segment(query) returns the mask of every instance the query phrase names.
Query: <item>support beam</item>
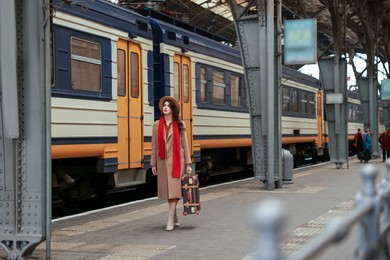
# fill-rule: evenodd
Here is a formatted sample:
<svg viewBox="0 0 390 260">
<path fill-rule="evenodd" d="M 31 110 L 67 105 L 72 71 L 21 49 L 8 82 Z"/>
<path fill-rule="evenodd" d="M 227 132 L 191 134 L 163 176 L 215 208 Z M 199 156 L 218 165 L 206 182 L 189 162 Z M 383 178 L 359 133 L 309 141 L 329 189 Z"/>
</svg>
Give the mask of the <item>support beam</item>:
<svg viewBox="0 0 390 260">
<path fill-rule="evenodd" d="M 348 150 L 347 127 L 347 92 L 346 73 L 347 67 L 346 60 L 344 59 L 339 60 L 336 65 L 334 59 L 323 60 L 319 60 L 319 65 L 322 84 L 324 88 L 325 98 L 325 105 L 329 135 L 329 145 L 330 161 L 334 163 L 337 169 L 341 169 L 344 164 L 348 162 Z M 331 100 L 332 95 L 342 95 L 342 103 L 336 103 Z M 339 73 L 335 73 L 336 66 L 340 71 Z"/>
<path fill-rule="evenodd" d="M 345 7 L 345 3 L 344 1 L 341 9 L 339 1 L 328 0 L 329 11 L 331 15 L 333 36 L 334 36 L 333 43 L 334 53 L 333 60 L 328 59 L 328 60 L 323 59 L 319 61 L 319 66 L 321 75 L 321 80 L 324 88 L 325 96 L 325 107 L 327 115 L 327 119 L 329 135 L 329 146 L 330 160 L 335 164 L 337 169 L 341 169 L 344 163 L 348 163 L 348 152 L 347 105 L 347 84 L 346 80 L 347 76 L 347 65 L 346 60 L 341 58 L 345 52 L 346 18 Z M 341 101 L 335 102 L 332 97 L 337 96 L 341 97 Z"/>
<path fill-rule="evenodd" d="M 276 187 L 281 187 L 281 181 L 282 177 L 280 176 L 281 156 L 280 106 L 279 87 L 275 86 L 277 81 L 277 77 L 274 72 L 278 70 L 276 64 L 275 39 L 276 35 L 275 30 L 275 4 L 273 0 L 266 0 L 250 1 L 244 9 L 235 2 L 237 1 L 230 0 L 228 3 L 232 11 L 238 36 L 249 95 L 250 115 L 253 145 L 252 150 L 254 165 L 255 177 L 263 182 L 266 186 L 266 188 L 272 190 Z M 253 13 L 255 9 L 258 13 Z"/>
<path fill-rule="evenodd" d="M 46 209 L 51 203 L 51 197 L 46 196 L 47 189 L 51 187 L 51 172 L 48 152 L 50 151 L 50 139 L 47 134 L 49 116 L 48 112 L 49 108 L 45 107 L 50 91 L 50 83 L 45 64 L 49 60 L 45 54 L 48 49 L 50 32 L 47 25 L 48 13 L 44 7 L 48 6 L 48 0 L 0 0 L 0 55 L 1 59 L 8 56 L 7 65 L 1 62 L 0 87 L 2 94 L 0 110 L 0 245 L 5 249 L 8 259 L 23 259 L 32 254 L 33 250 L 48 236 L 47 229 L 47 217 L 52 208 Z M 2 109 L 7 101 L 14 102 L 18 112 Z M 15 132 L 10 135 L 3 131 L 8 123 Z M 11 37 L 14 44 L 10 46 L 6 45 L 4 39 Z M 12 64 L 12 72 L 8 73 L 11 69 L 5 66 Z M 5 120 L 6 117 L 12 117 L 12 120 Z M 16 73 L 16 81 L 14 77 L 14 69 Z M 11 51 L 12 55 L 6 53 Z"/>
</svg>

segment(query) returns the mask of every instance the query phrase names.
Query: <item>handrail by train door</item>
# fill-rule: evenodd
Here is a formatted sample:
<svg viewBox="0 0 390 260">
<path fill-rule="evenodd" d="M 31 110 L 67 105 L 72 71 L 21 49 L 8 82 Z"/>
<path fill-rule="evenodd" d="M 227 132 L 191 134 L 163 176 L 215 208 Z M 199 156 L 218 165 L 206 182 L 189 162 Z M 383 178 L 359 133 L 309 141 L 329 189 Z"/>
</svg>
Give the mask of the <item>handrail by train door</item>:
<svg viewBox="0 0 390 260">
<path fill-rule="evenodd" d="M 317 94 L 317 149 L 322 148 L 323 148 L 323 107 L 323 101 L 322 92 L 318 91 Z"/>
<path fill-rule="evenodd" d="M 181 107 L 181 111 L 180 115 L 182 119 L 186 125 L 186 129 L 189 151 L 192 158 L 193 154 L 193 144 L 192 121 L 192 98 L 191 70 L 191 61 L 189 57 L 184 56 L 176 54 L 174 57 L 174 66 L 173 70 L 174 80 L 174 96 L 178 101 Z"/>
<path fill-rule="evenodd" d="M 142 167 L 143 153 L 143 119 L 142 84 L 142 68 L 141 47 L 134 43 L 119 39 L 117 49 L 118 84 L 118 169 L 125 169 Z"/>
</svg>

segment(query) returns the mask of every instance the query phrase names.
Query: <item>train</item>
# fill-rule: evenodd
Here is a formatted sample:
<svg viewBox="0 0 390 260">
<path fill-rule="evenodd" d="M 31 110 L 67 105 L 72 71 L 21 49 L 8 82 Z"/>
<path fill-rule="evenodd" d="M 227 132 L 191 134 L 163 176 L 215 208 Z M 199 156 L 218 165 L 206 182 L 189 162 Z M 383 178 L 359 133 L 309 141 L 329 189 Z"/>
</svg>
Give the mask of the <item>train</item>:
<svg viewBox="0 0 390 260">
<path fill-rule="evenodd" d="M 152 123 L 159 118 L 158 100 L 167 95 L 175 97 L 181 106 L 181 117 L 187 127 L 187 137 L 194 168 L 203 182 L 216 175 L 249 170 L 252 165 L 251 136 L 248 96 L 239 50 L 230 46 L 223 38 L 151 10 L 130 10 L 104 0 L 96 0 L 92 2 L 68 2 L 53 0 L 54 11 L 52 22 L 52 67 L 51 110 L 53 203 L 60 203 L 142 186 L 146 192 L 155 192 L 155 180 L 150 169 Z M 324 110 L 322 86 L 317 79 L 287 67 L 282 68 L 282 146 L 293 154 L 295 167 L 307 162 L 323 161 L 329 158 L 326 121 Z M 349 133 L 351 139 L 357 128 L 362 126 L 360 102 L 356 92 L 350 91 L 349 104 L 351 122 Z"/>
</svg>

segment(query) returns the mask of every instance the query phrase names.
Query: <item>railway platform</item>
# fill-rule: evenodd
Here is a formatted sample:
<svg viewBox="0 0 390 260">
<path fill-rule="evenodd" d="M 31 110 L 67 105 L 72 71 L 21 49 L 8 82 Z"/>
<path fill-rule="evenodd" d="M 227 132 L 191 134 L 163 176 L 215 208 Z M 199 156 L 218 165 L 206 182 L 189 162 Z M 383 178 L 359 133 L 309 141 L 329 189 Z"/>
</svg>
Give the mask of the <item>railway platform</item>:
<svg viewBox="0 0 390 260">
<path fill-rule="evenodd" d="M 165 201 L 154 198 L 86 213 L 75 216 L 54 220 L 52 227 L 51 259 L 65 260 L 70 259 L 180 259 L 240 259 L 245 260 L 252 259 L 256 248 L 256 230 L 251 220 L 251 211 L 256 204 L 266 198 L 274 198 L 284 201 L 287 206 L 288 217 L 283 228 L 281 243 L 281 249 L 284 255 L 288 255 L 299 248 L 306 242 L 322 231 L 325 226 L 332 218 L 344 215 L 352 209 L 355 195 L 361 188 L 362 182 L 359 170 L 364 166 L 353 156 L 347 165 L 340 169 L 336 169 L 335 165 L 329 162 L 301 169 L 294 169 L 294 184 L 284 184 L 283 188 L 270 191 L 262 188 L 258 181 L 252 178 L 214 186 L 201 189 L 201 197 L 202 209 L 200 215 L 179 216 L 181 226 L 171 231 L 165 231 L 168 205 Z M 352 230 L 346 241 L 336 245 L 325 251 L 318 259 L 353 259 L 353 252 L 358 242 L 357 230 Z M 42 242 L 29 259 L 46 259 L 46 243 Z M 385 164 L 379 159 L 369 161 L 380 170 L 378 182 L 385 176 Z M 0 257 L 6 257 L 5 252 L 1 250 Z M 182 204 L 178 203 L 178 210 L 182 211 Z"/>
</svg>

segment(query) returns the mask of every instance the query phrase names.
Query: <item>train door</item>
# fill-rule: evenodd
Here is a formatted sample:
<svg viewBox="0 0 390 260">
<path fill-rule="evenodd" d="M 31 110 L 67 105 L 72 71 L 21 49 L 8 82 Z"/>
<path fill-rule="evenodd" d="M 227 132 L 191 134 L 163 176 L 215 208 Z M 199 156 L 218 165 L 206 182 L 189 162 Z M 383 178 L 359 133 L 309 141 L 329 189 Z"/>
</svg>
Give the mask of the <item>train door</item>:
<svg viewBox="0 0 390 260">
<path fill-rule="evenodd" d="M 137 44 L 123 40 L 119 40 L 117 48 L 117 61 L 118 87 L 117 91 L 118 97 L 118 169 L 126 169 L 142 167 L 143 155 L 143 120 L 142 75 L 142 68 L 141 47 Z"/>
<path fill-rule="evenodd" d="M 192 101 L 191 92 L 192 88 L 191 83 L 191 61 L 189 57 L 184 56 L 176 54 L 174 57 L 173 71 L 174 81 L 174 95 L 175 99 L 180 103 L 181 109 L 180 115 L 186 126 L 186 130 L 189 150 L 191 157 L 193 156 L 193 146 L 192 123 Z"/>
<path fill-rule="evenodd" d="M 317 94 L 317 149 L 323 148 L 323 101 L 322 92 L 319 91 Z"/>
</svg>

